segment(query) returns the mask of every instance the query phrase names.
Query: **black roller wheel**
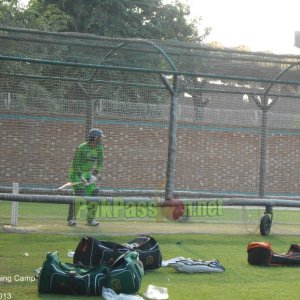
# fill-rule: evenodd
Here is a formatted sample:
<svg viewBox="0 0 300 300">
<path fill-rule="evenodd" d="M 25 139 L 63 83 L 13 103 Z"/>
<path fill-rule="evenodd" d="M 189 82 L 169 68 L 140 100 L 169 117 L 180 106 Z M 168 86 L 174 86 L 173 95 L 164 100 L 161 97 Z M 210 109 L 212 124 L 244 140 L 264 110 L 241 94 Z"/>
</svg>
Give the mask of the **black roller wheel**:
<svg viewBox="0 0 300 300">
<path fill-rule="evenodd" d="M 267 215 L 265 215 L 261 218 L 260 225 L 260 232 L 262 236 L 266 236 L 269 235 L 271 229 L 272 223 L 272 221 L 269 215 L 265 214 Z"/>
</svg>

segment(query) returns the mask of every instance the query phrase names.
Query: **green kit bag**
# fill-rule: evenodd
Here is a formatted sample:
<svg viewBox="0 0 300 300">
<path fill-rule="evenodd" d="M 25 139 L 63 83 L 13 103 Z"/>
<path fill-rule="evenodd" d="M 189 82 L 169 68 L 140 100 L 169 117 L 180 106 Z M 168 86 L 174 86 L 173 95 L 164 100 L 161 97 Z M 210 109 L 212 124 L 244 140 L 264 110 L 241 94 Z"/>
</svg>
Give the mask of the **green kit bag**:
<svg viewBox="0 0 300 300">
<path fill-rule="evenodd" d="M 99 265 L 93 268 L 87 267 L 82 267 L 73 264 L 60 262 L 58 252 L 48 253 L 39 274 L 38 281 L 38 292 L 42 294 L 48 293 L 63 294 L 97 296 L 102 296 L 102 287 L 111 288 L 117 293 L 121 293 L 130 294 L 137 293 L 141 285 L 142 278 L 144 274 L 143 265 L 139 259 L 138 253 L 134 251 L 121 255 L 113 265 Z"/>
</svg>

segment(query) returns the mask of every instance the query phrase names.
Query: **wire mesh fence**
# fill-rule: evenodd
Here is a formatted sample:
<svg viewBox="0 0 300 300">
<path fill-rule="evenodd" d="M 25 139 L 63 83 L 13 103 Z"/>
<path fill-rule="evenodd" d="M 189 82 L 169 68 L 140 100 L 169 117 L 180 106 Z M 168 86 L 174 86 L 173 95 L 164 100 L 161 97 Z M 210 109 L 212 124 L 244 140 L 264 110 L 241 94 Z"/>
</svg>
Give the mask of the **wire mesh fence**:
<svg viewBox="0 0 300 300">
<path fill-rule="evenodd" d="M 14 227 L 11 225 L 12 215 L 12 202 L 0 201 L 0 224 L 3 230 L 9 232 L 26 232 L 24 233 L 36 232 L 74 235 L 87 234 L 97 235 L 101 234 L 114 235 L 125 235 L 147 233 L 157 234 L 164 233 L 168 234 L 175 233 L 202 233 L 247 234 L 251 235 L 260 233 L 260 222 L 261 218 L 264 214 L 264 207 L 258 207 L 246 206 L 222 207 L 217 211 L 207 206 L 200 208 L 189 209 L 189 218 L 184 221 L 176 222 L 166 219 L 162 215 L 154 213 L 154 209 L 142 211 L 141 206 L 137 209 L 129 206 L 119 206 L 112 208 L 112 206 L 104 205 L 100 207 L 97 215 L 100 222 L 100 227 L 95 228 L 87 225 L 84 215 L 78 218 L 76 227 L 68 227 L 66 221 L 68 206 L 65 204 L 27 203 L 19 202 L 17 222 Z M 300 213 L 299 208 L 274 208 L 274 212 L 271 234 L 300 235 Z"/>
<path fill-rule="evenodd" d="M 265 53 L 240 52 L 227 49 L 208 48 L 197 44 L 186 44 L 174 41 L 126 40 L 71 33 L 54 33 L 12 28 L 0 27 L 0 139 L 1 155 L 0 186 L 7 187 L 16 182 L 26 188 L 57 188 L 68 181 L 67 173 L 76 146 L 85 141 L 86 132 L 92 127 L 102 128 L 106 136 L 104 140 L 105 166 L 99 186 L 102 190 L 135 191 L 162 190 L 169 184 L 173 192 L 204 193 L 230 195 L 298 197 L 300 193 L 298 181 L 300 152 L 300 89 L 300 57 Z M 175 140 L 176 144 L 170 144 L 170 135 Z M 169 169 L 174 170 L 174 176 L 170 176 Z M 177 130 L 170 130 L 175 123 Z"/>
</svg>

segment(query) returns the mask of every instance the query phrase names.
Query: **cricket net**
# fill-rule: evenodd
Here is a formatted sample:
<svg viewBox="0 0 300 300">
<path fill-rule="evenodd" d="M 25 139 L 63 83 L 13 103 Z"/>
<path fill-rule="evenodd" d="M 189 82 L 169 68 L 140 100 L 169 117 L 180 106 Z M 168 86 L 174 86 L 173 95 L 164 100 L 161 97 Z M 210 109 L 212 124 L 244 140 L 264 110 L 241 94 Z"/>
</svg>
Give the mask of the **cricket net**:
<svg viewBox="0 0 300 300">
<path fill-rule="evenodd" d="M 101 196 L 96 199 L 95 214 L 96 219 L 100 221 L 100 227 L 94 228 L 87 226 L 86 220 L 88 212 L 88 207 L 86 199 L 80 197 L 75 199 L 75 206 L 77 223 L 76 227 L 68 227 L 66 221 L 66 215 L 68 208 L 66 201 L 74 198 L 69 196 L 23 195 L 11 195 L 10 200 L 16 201 L 0 201 L 1 208 L 0 223 L 2 230 L 10 232 L 40 232 L 82 235 L 98 234 L 121 235 L 139 234 L 180 233 L 213 233 L 236 234 L 262 234 L 261 224 L 264 217 L 270 216 L 272 223 L 267 233 L 278 234 L 299 235 L 300 231 L 299 226 L 300 203 L 295 201 L 279 199 L 267 199 L 275 205 L 272 209 L 258 205 L 254 201 L 263 201 L 262 199 L 232 198 L 183 199 L 184 211 L 182 218 L 173 220 L 172 215 L 173 207 L 166 213 L 166 208 L 161 206 L 161 200 L 156 197 L 111 197 Z M 3 198 L 8 194 L 2 194 Z"/>
<path fill-rule="evenodd" d="M 215 199 L 226 196 L 299 198 L 300 104 L 300 57 L 292 55 L 279 55 L 212 48 L 197 44 L 187 44 L 174 41 L 129 40 L 108 38 L 85 34 L 44 32 L 15 28 L 0 27 L 0 136 L 1 155 L 0 185 L 3 190 L 16 182 L 30 194 L 33 190 L 41 188 L 56 192 L 59 187 L 68 181 L 67 173 L 76 146 L 85 141 L 88 130 L 95 126 L 105 132 L 104 144 L 105 166 L 98 185 L 102 191 L 133 192 L 137 194 L 163 198 L 168 194 L 202 198 L 208 195 L 214 195 Z M 59 206 L 42 204 L 41 212 L 35 215 L 43 221 L 43 214 L 53 210 L 52 216 L 63 214 L 61 222 L 66 218 Z M 237 210 L 241 216 L 232 215 L 232 220 L 249 220 L 249 215 L 264 214 L 263 206 L 256 212 L 251 209 Z M 291 210 L 285 210 L 285 220 L 290 219 Z M 212 218 L 201 217 L 197 222 L 204 223 Z M 0 206 L 11 205 L 0 201 Z M 28 208 L 29 219 L 33 219 Z"/>
</svg>

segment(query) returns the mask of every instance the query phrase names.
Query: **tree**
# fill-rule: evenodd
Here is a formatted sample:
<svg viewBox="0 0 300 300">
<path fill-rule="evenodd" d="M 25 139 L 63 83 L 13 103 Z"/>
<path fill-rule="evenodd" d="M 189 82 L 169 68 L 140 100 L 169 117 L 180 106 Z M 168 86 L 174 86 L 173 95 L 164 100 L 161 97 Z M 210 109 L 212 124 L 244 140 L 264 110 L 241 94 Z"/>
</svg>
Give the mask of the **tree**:
<svg viewBox="0 0 300 300">
<path fill-rule="evenodd" d="M 188 21 L 190 14 L 190 9 L 188 5 L 182 3 L 177 0 L 172 4 L 163 5 L 162 0 L 55 0 L 30 0 L 29 6 L 26 11 L 27 17 L 36 16 L 29 20 L 34 28 L 45 29 L 49 29 L 57 31 L 70 31 L 86 33 L 91 33 L 109 37 L 143 38 L 148 39 L 175 39 L 181 41 L 192 42 L 201 42 L 209 33 L 209 29 L 205 30 L 203 36 L 199 35 L 198 29 L 201 22 L 201 18 L 196 18 Z"/>
<path fill-rule="evenodd" d="M 17 26 L 21 27 L 24 25 L 22 15 L 23 17 L 23 10 L 19 3 L 21 1 L 15 0 L 5 0 L 7 1 L 0 0 L 0 24 L 4 24 L 7 26 Z"/>
<path fill-rule="evenodd" d="M 43 0 L 30 0 L 28 8 L 24 10 L 23 16 L 26 21 L 26 26 L 35 29 L 39 29 L 47 31 L 61 32 L 66 31 L 70 31 L 70 29 L 73 25 L 73 21 L 72 17 L 55 5 L 54 4 L 44 5 Z"/>
<path fill-rule="evenodd" d="M 200 29 L 201 18 L 190 19 L 190 7 L 177 0 L 172 4 L 163 5 L 162 0 L 51 0 L 30 0 L 28 7 L 23 8 L 19 5 L 20 0 L 0 1 L 0 19 L 1 23 L 16 27 L 25 27 L 47 31 L 62 32 L 71 32 L 90 33 L 108 37 L 136 38 L 162 40 L 176 40 L 186 42 L 201 42 L 205 36 L 209 34 L 209 29 L 204 30 L 204 34 L 199 35 L 198 27 Z M 126 86 L 126 93 L 122 90 L 121 92 L 113 86 L 114 92 L 119 92 L 123 101 L 133 101 L 138 102 L 149 101 L 149 98 L 153 99 L 158 102 L 164 101 L 165 97 L 160 96 L 157 90 L 150 90 L 144 95 L 147 95 L 146 100 L 131 87 Z M 40 88 L 45 88 L 45 93 L 52 90 L 57 98 L 66 98 L 71 91 L 63 88 L 59 90 L 51 88 L 50 82 L 40 82 Z M 133 65 L 139 65 L 139 61 L 145 61 L 149 64 L 160 64 L 161 60 L 155 61 L 145 59 L 147 54 L 141 56 L 132 56 L 131 61 Z M 148 79 L 148 83 L 151 84 L 151 80 L 156 83 L 157 78 Z M 1 14 L 1 12 L 6 12 L 11 14 L 7 18 L 5 13 Z M 50 70 L 52 66 L 47 66 L 43 70 Z M 117 72 L 114 76 L 117 78 L 122 75 Z M 39 51 L 50 51 L 47 47 Z M 150 94 L 155 95 L 150 98 Z M 38 94 L 42 94 L 40 90 Z"/>
</svg>

